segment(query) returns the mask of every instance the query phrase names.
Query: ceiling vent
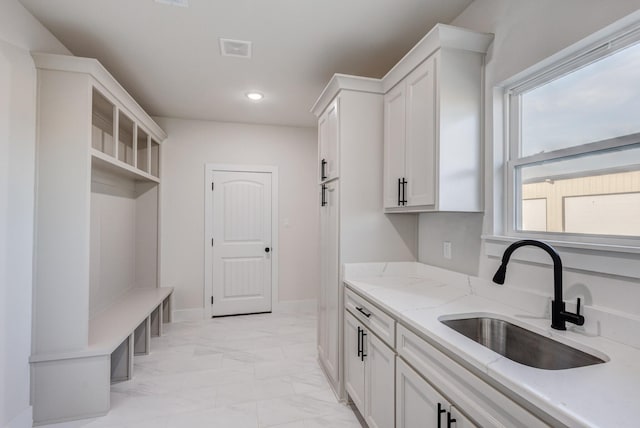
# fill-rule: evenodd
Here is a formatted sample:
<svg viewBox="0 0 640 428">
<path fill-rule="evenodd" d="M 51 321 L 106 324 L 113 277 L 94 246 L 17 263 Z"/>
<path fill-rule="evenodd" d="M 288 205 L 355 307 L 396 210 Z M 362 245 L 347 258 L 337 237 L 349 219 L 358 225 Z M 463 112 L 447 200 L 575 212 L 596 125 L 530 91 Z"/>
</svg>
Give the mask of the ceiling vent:
<svg viewBox="0 0 640 428">
<path fill-rule="evenodd" d="M 182 7 L 188 7 L 188 0 L 154 0 L 158 3 Z"/>
<path fill-rule="evenodd" d="M 227 39 L 220 38 L 220 50 L 222 56 L 228 56 L 235 57 L 246 58 L 250 59 L 252 55 L 252 42 L 248 41 L 235 40 Z"/>
</svg>

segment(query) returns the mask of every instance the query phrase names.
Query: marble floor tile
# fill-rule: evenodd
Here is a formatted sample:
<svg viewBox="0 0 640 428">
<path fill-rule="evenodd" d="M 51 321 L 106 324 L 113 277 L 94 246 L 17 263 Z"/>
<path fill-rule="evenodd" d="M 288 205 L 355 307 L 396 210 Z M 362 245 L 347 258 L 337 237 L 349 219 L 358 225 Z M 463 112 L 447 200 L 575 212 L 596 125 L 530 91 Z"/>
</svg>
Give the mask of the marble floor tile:
<svg viewBox="0 0 640 428">
<path fill-rule="evenodd" d="M 134 362 L 134 374 L 131 380 L 111 385 L 111 411 L 105 417 L 43 426 L 47 428 L 224 428 L 361 428 L 360 423 L 350 408 L 338 402 L 317 362 L 316 335 L 316 316 L 309 313 L 277 313 L 252 315 L 167 324 L 162 337 L 152 338 L 150 355 L 136 356 Z"/>
</svg>

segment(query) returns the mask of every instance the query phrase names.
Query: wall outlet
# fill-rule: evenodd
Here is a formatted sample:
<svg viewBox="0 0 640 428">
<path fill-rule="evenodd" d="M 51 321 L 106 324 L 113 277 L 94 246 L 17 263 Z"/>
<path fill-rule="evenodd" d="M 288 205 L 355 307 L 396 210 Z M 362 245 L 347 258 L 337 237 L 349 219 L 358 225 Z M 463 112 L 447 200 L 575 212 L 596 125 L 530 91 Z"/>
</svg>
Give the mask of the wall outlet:
<svg viewBox="0 0 640 428">
<path fill-rule="evenodd" d="M 446 259 L 452 259 L 452 246 L 451 242 L 447 241 L 444 241 L 443 244 L 443 257 Z"/>
</svg>

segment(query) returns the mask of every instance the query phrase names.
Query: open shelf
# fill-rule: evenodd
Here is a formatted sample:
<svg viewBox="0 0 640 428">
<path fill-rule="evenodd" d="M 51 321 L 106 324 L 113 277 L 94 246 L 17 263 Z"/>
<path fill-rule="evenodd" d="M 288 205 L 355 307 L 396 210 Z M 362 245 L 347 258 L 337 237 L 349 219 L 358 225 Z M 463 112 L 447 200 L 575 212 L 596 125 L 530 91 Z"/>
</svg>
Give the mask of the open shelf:
<svg viewBox="0 0 640 428">
<path fill-rule="evenodd" d="M 134 166 L 134 143 L 135 123 L 121 111 L 119 111 L 118 130 L 118 160 L 129 165 Z"/>
<path fill-rule="evenodd" d="M 142 181 L 158 183 L 160 182 L 159 178 L 151 175 L 134 167 L 105 154 L 97 150 L 93 149 L 91 150 L 92 164 L 92 168 L 94 168 L 110 172 L 137 181 Z"/>
<path fill-rule="evenodd" d="M 113 157 L 115 156 L 114 131 L 114 115 L 116 110 L 115 106 L 100 93 L 97 89 L 93 88 L 92 95 L 92 140 L 91 142 L 92 148 Z"/>
<path fill-rule="evenodd" d="M 135 121 L 131 118 L 94 87 L 92 91 L 92 130 L 91 139 L 92 157 L 123 169 L 124 176 L 138 180 L 159 182 L 160 146 L 156 140 Z"/>
<path fill-rule="evenodd" d="M 151 144 L 150 151 L 151 149 L 150 158 L 150 174 L 155 177 L 159 177 L 160 161 L 160 146 L 155 140 L 151 139 Z"/>
<path fill-rule="evenodd" d="M 150 138 L 146 132 L 140 128 L 138 128 L 137 133 L 137 158 L 136 168 L 149 174 L 150 154 Z"/>
</svg>

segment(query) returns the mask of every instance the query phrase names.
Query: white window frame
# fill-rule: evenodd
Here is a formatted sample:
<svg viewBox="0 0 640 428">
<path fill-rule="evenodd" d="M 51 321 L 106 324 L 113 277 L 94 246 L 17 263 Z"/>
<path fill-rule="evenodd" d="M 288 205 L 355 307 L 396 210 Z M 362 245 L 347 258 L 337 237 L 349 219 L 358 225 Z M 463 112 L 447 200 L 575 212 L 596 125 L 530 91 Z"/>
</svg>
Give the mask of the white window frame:
<svg viewBox="0 0 640 428">
<path fill-rule="evenodd" d="M 640 13 L 634 13 L 517 75 L 494 88 L 493 95 L 493 154 L 491 163 L 493 183 L 487 183 L 487 188 L 493 189 L 493 222 L 488 235 L 483 236 L 486 254 L 491 257 L 501 257 L 504 250 L 510 243 L 522 239 L 538 239 L 550 243 L 560 252 L 565 266 L 576 270 L 602 273 L 618 276 L 640 278 L 640 238 L 632 237 L 528 231 L 517 231 L 517 201 L 515 171 L 518 166 L 629 145 L 640 142 L 640 134 L 621 137 L 519 158 L 520 107 L 513 104 L 520 101 L 518 95 L 549 82 L 633 44 L 640 43 Z M 535 252 L 523 251 L 514 253 L 516 259 L 547 264 L 547 260 Z"/>
</svg>

